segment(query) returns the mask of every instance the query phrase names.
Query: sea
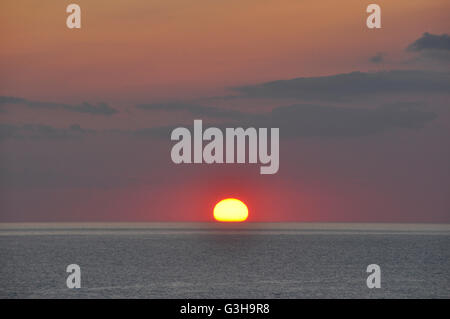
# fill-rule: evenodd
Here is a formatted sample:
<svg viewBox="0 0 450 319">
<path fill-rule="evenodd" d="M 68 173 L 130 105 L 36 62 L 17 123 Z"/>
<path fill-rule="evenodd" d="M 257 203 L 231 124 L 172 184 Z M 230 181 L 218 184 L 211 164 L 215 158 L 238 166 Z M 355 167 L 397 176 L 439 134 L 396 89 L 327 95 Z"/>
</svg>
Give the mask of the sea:
<svg viewBox="0 0 450 319">
<path fill-rule="evenodd" d="M 209 298 L 450 298 L 450 224 L 378 224 L 314 223 L 245 223 L 6 223 L 0 224 L 0 298 Z M 81 288 L 67 288 L 67 265 L 79 265 Z M 368 288 L 367 279 L 371 274 L 366 268 L 373 264 L 379 265 L 380 288 Z"/>
</svg>

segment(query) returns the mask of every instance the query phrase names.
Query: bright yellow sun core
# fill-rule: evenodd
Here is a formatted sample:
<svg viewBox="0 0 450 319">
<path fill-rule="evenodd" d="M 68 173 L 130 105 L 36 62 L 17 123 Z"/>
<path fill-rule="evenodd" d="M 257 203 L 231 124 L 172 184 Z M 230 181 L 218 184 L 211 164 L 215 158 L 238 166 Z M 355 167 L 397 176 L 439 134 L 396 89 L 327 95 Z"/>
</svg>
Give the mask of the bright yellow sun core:
<svg viewBox="0 0 450 319">
<path fill-rule="evenodd" d="M 214 208 L 214 216 L 215 220 L 222 222 L 241 222 L 246 220 L 248 216 L 248 209 L 246 205 L 241 201 L 237 199 L 232 198 L 228 198 L 220 201 Z"/>
</svg>

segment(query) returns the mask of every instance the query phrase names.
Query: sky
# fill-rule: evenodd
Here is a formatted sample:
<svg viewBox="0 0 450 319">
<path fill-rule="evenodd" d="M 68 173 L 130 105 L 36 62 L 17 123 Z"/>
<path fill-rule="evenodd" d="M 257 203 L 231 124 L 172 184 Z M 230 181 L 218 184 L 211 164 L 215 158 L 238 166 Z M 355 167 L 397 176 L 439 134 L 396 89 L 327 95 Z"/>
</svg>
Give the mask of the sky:
<svg viewBox="0 0 450 319">
<path fill-rule="evenodd" d="M 0 5 L 0 185 L 0 222 L 97 221 L 212 221 L 212 209 L 219 200 L 228 197 L 240 197 L 249 207 L 249 221 L 450 223 L 450 111 L 449 106 L 450 84 L 450 2 L 438 0 L 372 1 L 381 7 L 382 29 L 366 28 L 367 1 L 252 0 L 196 1 L 171 0 L 59 1 L 5 0 Z M 259 175 L 259 165 L 242 164 L 176 165 L 171 160 L 170 130 L 179 126 L 191 127 L 194 119 L 203 119 L 204 126 L 233 127 L 280 127 L 280 170 L 274 175 Z M 73 2 L 81 7 L 82 29 L 67 29 L 66 6 Z"/>
</svg>

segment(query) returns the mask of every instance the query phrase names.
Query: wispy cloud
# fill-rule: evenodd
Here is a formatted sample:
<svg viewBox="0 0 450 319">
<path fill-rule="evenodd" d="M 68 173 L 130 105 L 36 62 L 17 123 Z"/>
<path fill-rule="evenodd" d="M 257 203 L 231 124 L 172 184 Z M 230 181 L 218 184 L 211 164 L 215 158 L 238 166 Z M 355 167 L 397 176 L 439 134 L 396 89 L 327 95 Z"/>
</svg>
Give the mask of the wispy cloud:
<svg viewBox="0 0 450 319">
<path fill-rule="evenodd" d="M 282 137 L 354 137 L 370 135 L 393 129 L 420 129 L 437 117 L 435 113 L 423 110 L 421 105 L 408 103 L 398 103 L 378 107 L 374 109 L 347 107 L 339 107 L 308 104 L 300 104 L 278 107 L 269 112 L 260 114 L 243 113 L 232 118 L 229 117 L 225 110 L 219 109 L 224 113 L 222 125 L 215 124 L 214 126 L 224 127 L 278 127 Z M 21 126 L 5 124 L 0 124 L 0 139 L 14 138 L 49 139 L 69 139 L 82 137 L 95 134 L 112 135 L 119 135 L 133 137 L 168 138 L 173 128 L 184 125 L 171 125 L 156 127 L 142 128 L 131 130 L 109 130 L 97 131 L 82 128 L 78 125 L 73 125 L 67 128 L 56 128 L 48 125 L 36 124 L 28 124 Z M 197 111 L 192 114 L 192 119 L 203 117 Z M 205 123 L 205 127 L 209 126 Z"/>
<path fill-rule="evenodd" d="M 192 114 L 207 117 L 230 118 L 239 118 L 247 115 L 248 114 L 238 111 L 229 109 L 219 108 L 201 105 L 182 102 L 170 102 L 168 103 L 159 103 L 141 104 L 136 106 L 137 108 L 145 110 L 161 110 L 169 112 L 173 112 L 186 111 Z"/>
<path fill-rule="evenodd" d="M 92 130 L 82 129 L 79 125 L 75 124 L 70 126 L 66 128 L 57 128 L 49 125 L 39 124 L 28 124 L 20 125 L 4 124 L 0 124 L 0 140 L 9 139 L 13 138 L 16 139 L 70 139 L 83 137 L 89 134 L 90 135 L 96 133 Z"/>
<path fill-rule="evenodd" d="M 64 110 L 72 112 L 83 113 L 95 115 L 112 115 L 119 112 L 116 109 L 110 106 L 106 103 L 101 103 L 93 104 L 86 102 L 79 104 L 69 104 L 59 103 L 40 101 L 34 101 L 18 97 L 4 96 L 0 96 L 0 106 L 13 105 L 23 105 L 33 109 L 57 109 Z"/>
<path fill-rule="evenodd" d="M 245 97 L 256 98 L 289 98 L 327 100 L 349 99 L 363 96 L 387 93 L 391 94 L 420 93 L 430 92 L 439 93 L 450 93 L 450 73 L 419 70 L 393 70 L 391 71 L 369 72 L 356 72 L 326 76 L 316 77 L 305 77 L 286 80 L 279 80 L 260 84 L 243 86 L 233 89 Z"/>
<path fill-rule="evenodd" d="M 423 106 L 415 103 L 396 103 L 388 105 L 384 105 L 374 109 L 347 107 L 326 106 L 309 104 L 300 104 L 278 107 L 267 113 L 255 114 L 242 112 L 231 118 L 227 115 L 222 117 L 224 121 L 219 127 L 278 127 L 282 137 L 353 137 L 370 135 L 393 129 L 419 129 L 437 117 L 435 113 L 423 110 Z M 135 130 L 126 133 L 134 136 L 149 137 L 166 137 L 170 135 L 170 131 L 177 126 L 170 126 Z M 192 114 L 192 120 L 196 117 L 203 118 L 204 114 L 200 114 L 197 109 Z M 184 112 L 190 108 L 182 108 Z M 225 109 L 222 114 L 227 114 Z M 218 111 L 216 115 L 222 113 Z"/>
</svg>

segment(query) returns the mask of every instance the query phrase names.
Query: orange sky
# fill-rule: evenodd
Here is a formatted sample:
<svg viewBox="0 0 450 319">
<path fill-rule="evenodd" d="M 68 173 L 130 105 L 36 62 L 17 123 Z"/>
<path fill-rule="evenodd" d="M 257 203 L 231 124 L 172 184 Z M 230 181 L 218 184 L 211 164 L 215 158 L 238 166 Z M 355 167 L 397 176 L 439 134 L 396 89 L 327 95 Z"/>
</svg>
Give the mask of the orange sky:
<svg viewBox="0 0 450 319">
<path fill-rule="evenodd" d="M 416 0 L 376 1 L 382 8 L 382 30 L 368 30 L 365 26 L 367 1 L 348 0 L 344 3 L 334 0 L 312 1 L 284 0 L 233 0 L 221 1 L 199 0 L 158 0 L 75 1 L 82 9 L 82 30 L 68 30 L 65 25 L 65 7 L 73 1 L 3 0 L 0 12 L 2 47 L 1 54 L 0 94 L 63 101 L 98 99 L 129 102 L 178 96 L 183 97 L 216 94 L 224 87 L 284 78 L 328 74 L 375 68 L 366 61 L 377 52 L 388 52 L 390 68 L 405 55 L 403 48 L 426 31 L 440 34 L 450 29 L 448 17 L 450 2 L 443 0 Z"/>
<path fill-rule="evenodd" d="M 407 89 L 390 91 L 392 82 L 360 91 L 352 91 L 359 78 L 345 82 L 348 95 L 334 100 L 337 84 L 318 88 L 318 94 L 332 99 L 309 100 L 300 96 L 240 95 L 237 99 L 219 98 L 238 93 L 227 88 L 289 78 L 323 76 L 344 73 L 402 69 L 449 72 L 448 50 L 442 50 L 446 59 L 425 60 L 423 52 L 407 52 L 405 48 L 428 32 L 447 41 L 450 29 L 449 0 L 166 0 L 1 0 L 0 5 L 0 95 L 3 99 L 0 124 L 2 213 L 0 221 L 179 220 L 211 220 L 212 206 L 224 197 L 242 198 L 254 213 L 251 221 L 331 221 L 448 222 L 449 150 L 446 146 L 450 130 L 450 112 L 448 108 L 448 76 L 436 91 L 426 74 L 407 85 Z M 142 136 L 141 130 L 164 126 L 191 125 L 194 118 L 203 117 L 208 124 L 229 123 L 226 117 L 208 117 L 208 112 L 195 110 L 197 105 L 259 114 L 295 135 L 280 139 L 280 172 L 272 176 L 260 176 L 258 168 L 244 165 L 192 166 L 175 165 L 170 159 L 171 140 L 154 135 Z M 71 3 L 80 4 L 82 11 L 82 29 L 73 31 L 66 27 L 66 6 Z M 375 2 L 382 7 L 382 29 L 370 30 L 366 27 L 366 6 Z M 102 102 L 116 112 L 107 114 L 80 110 L 80 103 L 87 101 L 93 105 Z M 136 105 L 180 101 L 181 109 L 144 110 Z M 369 60 L 381 51 L 383 58 L 375 64 Z M 331 77 L 322 77 L 319 83 L 326 83 Z M 317 111 L 312 112 L 310 102 Z"/>
</svg>

